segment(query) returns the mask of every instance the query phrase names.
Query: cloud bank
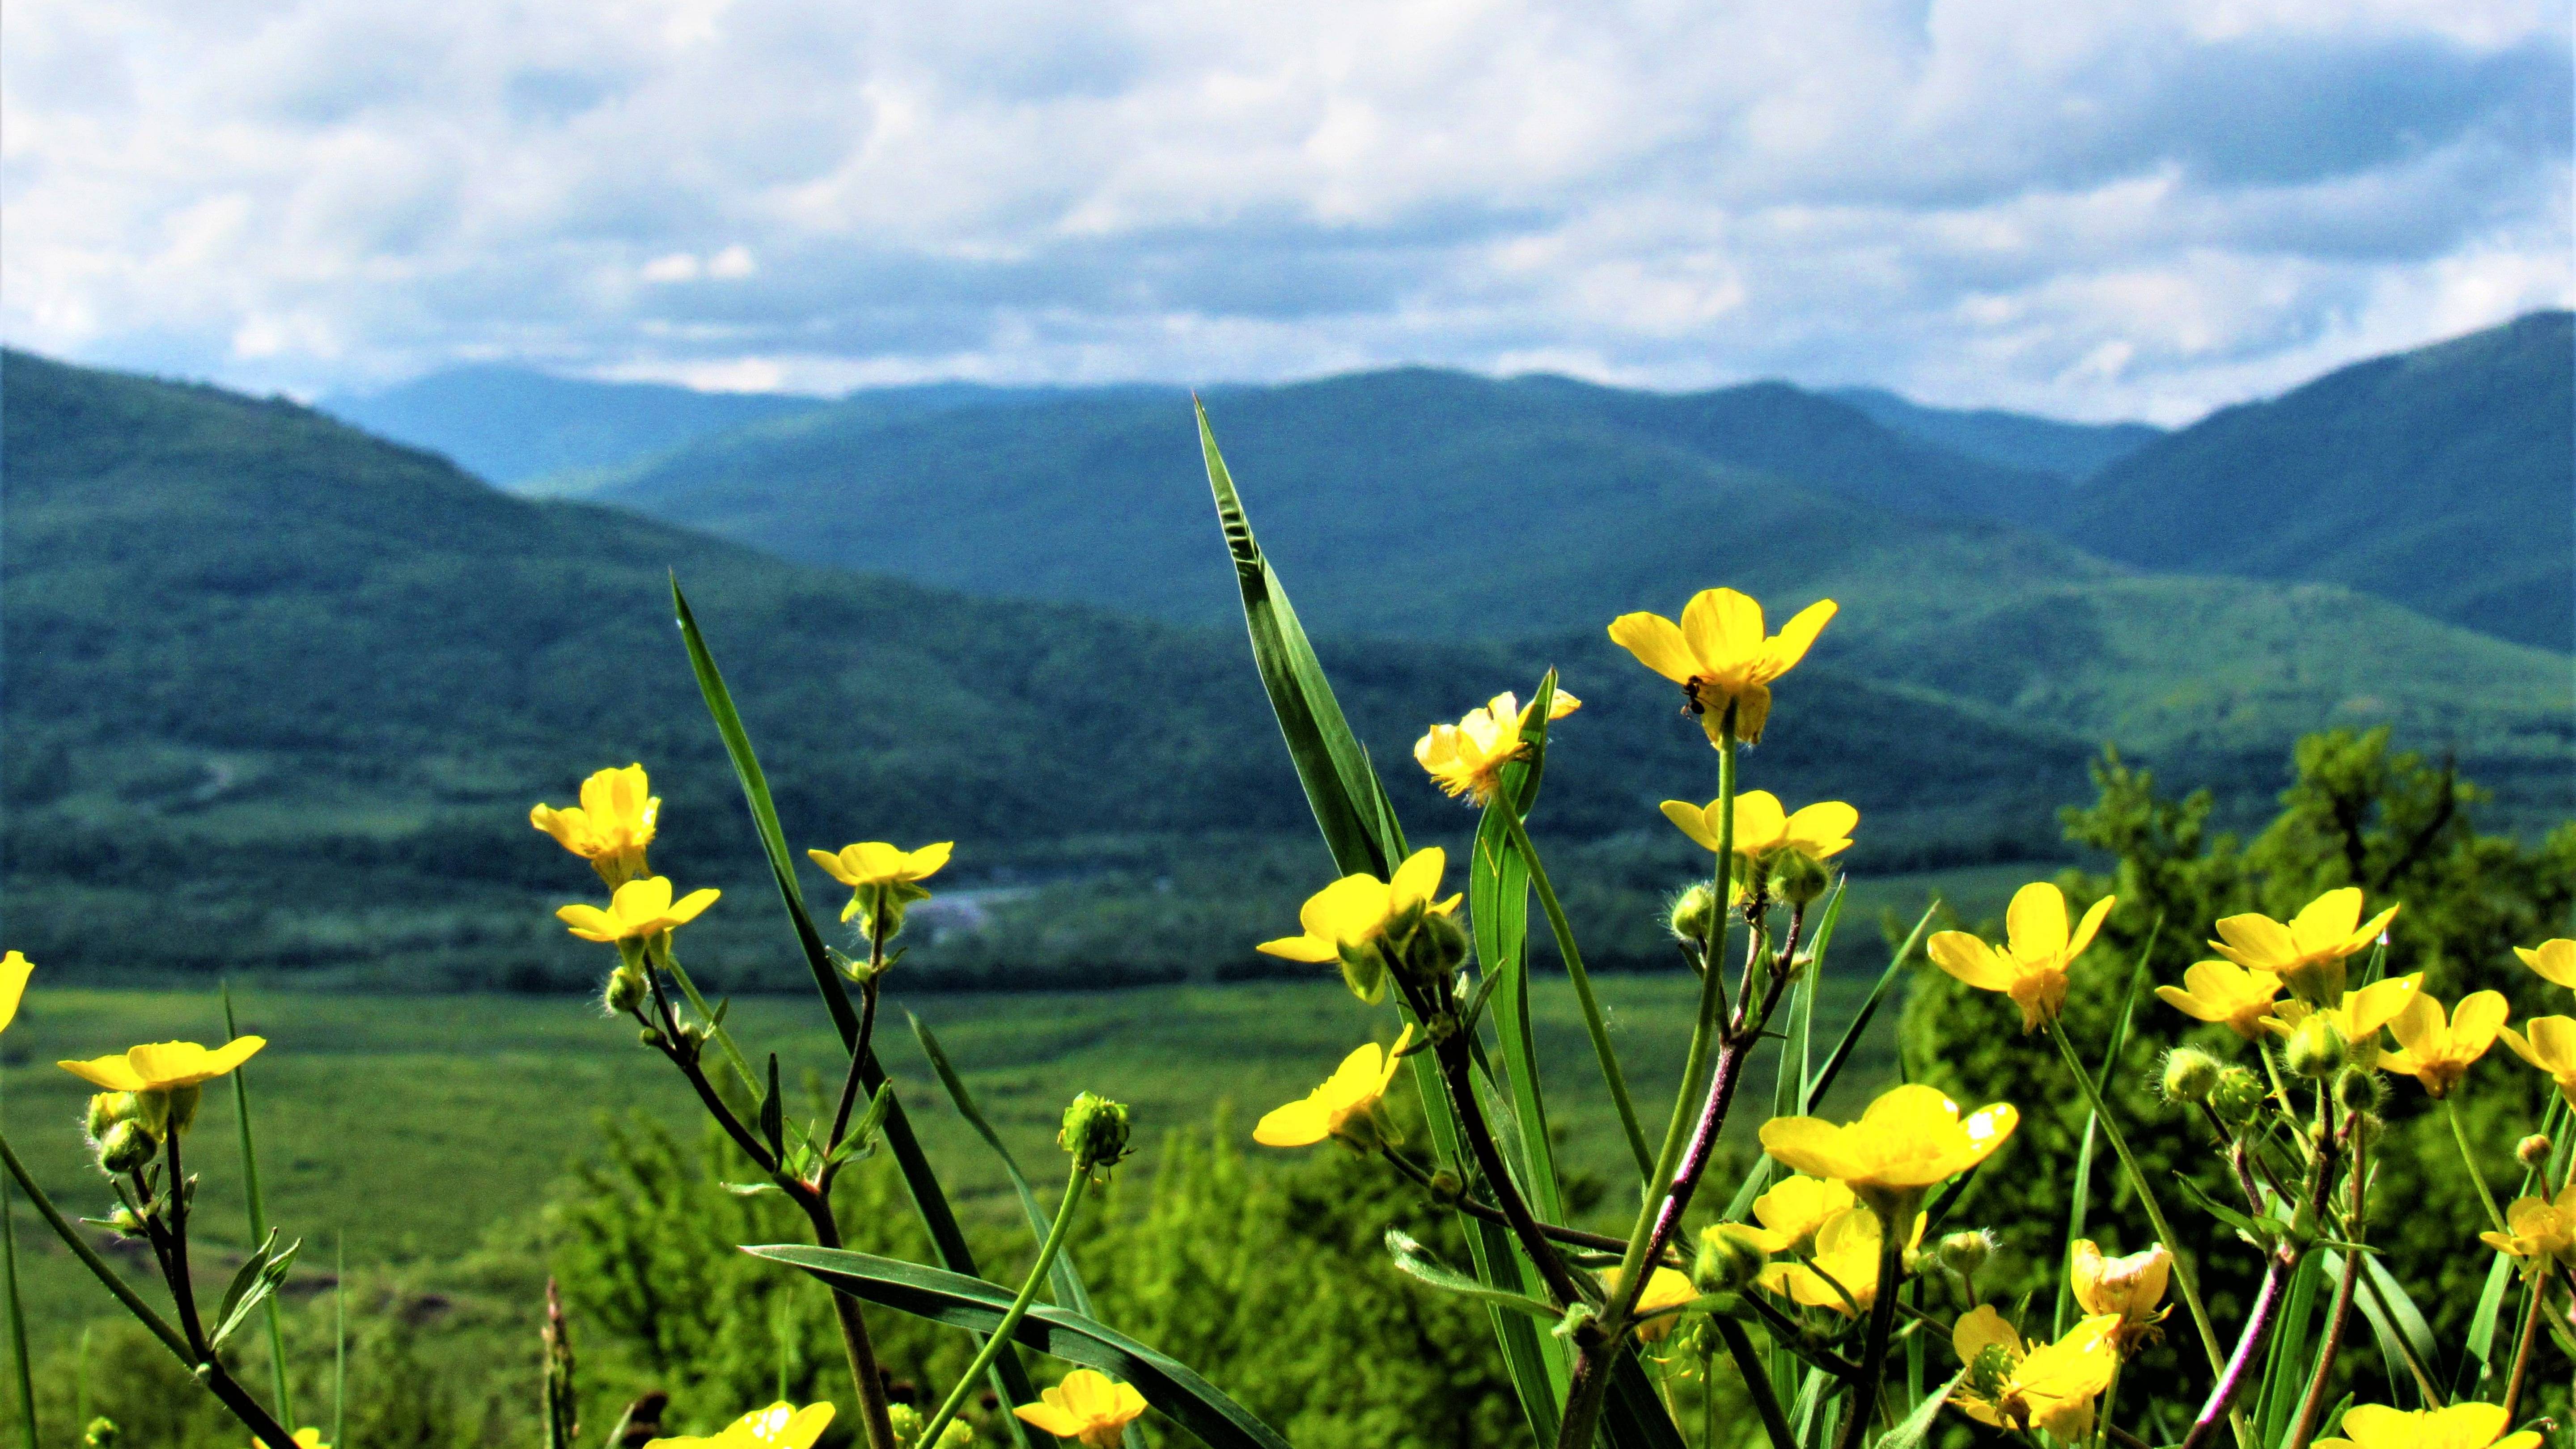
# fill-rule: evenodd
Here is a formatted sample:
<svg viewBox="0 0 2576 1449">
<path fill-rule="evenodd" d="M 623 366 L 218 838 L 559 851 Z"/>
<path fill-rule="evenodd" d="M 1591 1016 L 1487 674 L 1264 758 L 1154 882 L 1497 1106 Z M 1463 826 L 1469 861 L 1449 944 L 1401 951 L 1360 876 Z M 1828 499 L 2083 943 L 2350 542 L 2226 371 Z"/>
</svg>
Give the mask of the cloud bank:
<svg viewBox="0 0 2576 1449">
<path fill-rule="evenodd" d="M 360 386 L 463 360 L 510 359 L 595 375 L 818 391 L 915 379 L 1246 381 L 1409 361 L 1685 387 L 1763 376 L 1887 385 L 1936 401 L 2177 420 L 2336 364 L 2571 301 L 2571 85 L 2566 7 L 2532 0 L 1839 0 L 1800 6 L 1653 0 L 1382 0 L 1237 7 L 1155 0 L 888 0 L 857 6 L 750 0 L 198 0 L 16 0 L 0 14 L 0 316 L 12 343 L 77 358 L 305 391 Z"/>
</svg>

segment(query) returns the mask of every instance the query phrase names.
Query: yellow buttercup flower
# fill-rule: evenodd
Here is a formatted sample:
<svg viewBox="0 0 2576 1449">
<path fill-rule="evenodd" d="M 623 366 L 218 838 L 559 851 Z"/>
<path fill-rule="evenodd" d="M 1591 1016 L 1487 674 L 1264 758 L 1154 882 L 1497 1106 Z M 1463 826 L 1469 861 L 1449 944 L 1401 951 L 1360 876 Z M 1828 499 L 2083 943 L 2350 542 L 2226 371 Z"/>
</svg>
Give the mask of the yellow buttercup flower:
<svg viewBox="0 0 2576 1449">
<path fill-rule="evenodd" d="M 834 1418 L 834 1406 L 829 1402 L 817 1402 L 798 1410 L 784 1401 L 750 1412 L 712 1436 L 655 1438 L 647 1442 L 645 1449 L 810 1449 Z"/>
<path fill-rule="evenodd" d="M 2115 1313 L 2087 1317 L 2056 1342 L 2031 1349 L 1993 1307 L 1982 1305 L 1956 1320 L 1952 1347 L 1968 1370 L 1951 1400 L 1974 1420 L 1999 1428 L 2048 1431 L 2065 1441 L 2080 1443 L 2091 1434 L 2095 1399 L 2108 1385 L 2118 1358 L 2110 1338 L 2122 1321 Z"/>
<path fill-rule="evenodd" d="M 646 849 L 654 837 L 660 800 L 650 795 L 647 773 L 639 763 L 620 769 L 603 769 L 586 778 L 580 789 L 581 805 L 559 810 L 541 803 L 531 809 L 531 825 L 549 834 L 571 852 L 588 860 L 612 890 L 646 873 Z"/>
<path fill-rule="evenodd" d="M 2576 939 L 2558 938 L 2543 942 L 2538 948 L 2514 947 L 2515 953 L 2534 972 L 2555 984 L 2576 989 Z"/>
<path fill-rule="evenodd" d="M 2470 1067 L 2491 1047 L 2509 1014 L 2509 1004 L 2502 994 L 2488 989 L 2464 997 L 2449 1014 L 2433 996 L 2419 992 L 2411 995 L 2387 1025 L 2401 1049 L 2382 1055 L 2379 1065 L 2386 1071 L 2415 1076 L 2429 1095 L 2438 1099 L 2446 1096 Z"/>
<path fill-rule="evenodd" d="M 2510 1027 L 2500 1027 L 2498 1034 L 2514 1052 L 2528 1063 L 2553 1077 L 2569 1104 L 2576 1107 L 2576 1020 L 2565 1016 L 2547 1016 L 2526 1020 L 2523 1032 L 2517 1032 Z"/>
<path fill-rule="evenodd" d="M 193 1087 L 230 1073 L 266 1046 L 265 1040 L 259 1036 L 240 1036 L 220 1048 L 209 1049 L 197 1043 L 177 1041 L 139 1045 L 123 1053 L 84 1061 L 62 1060 L 58 1066 L 103 1089 L 121 1092 L 169 1092 Z"/>
<path fill-rule="evenodd" d="M 1454 912 L 1463 896 L 1434 901 L 1445 870 L 1445 850 L 1431 847 L 1414 853 L 1397 867 L 1390 882 L 1363 873 L 1344 877 L 1308 898 L 1300 908 L 1301 935 L 1262 942 L 1255 948 L 1265 954 L 1306 963 L 1342 962 L 1346 981 L 1363 1000 L 1376 1001 L 1383 991 L 1382 968 L 1370 959 L 1373 949 L 1393 927 L 1405 926 L 1423 914 L 1447 916 Z"/>
<path fill-rule="evenodd" d="M 2509 1422 L 2505 1408 L 2478 1402 L 2463 1402 L 2440 1409 L 2405 1411 L 2382 1405 L 2356 1405 L 2344 1411 L 2339 1428 L 2345 1437 L 2316 1439 L 2313 1449 L 2491 1449 L 2532 1449 L 2543 1441 L 2536 1430 L 2505 1434 Z"/>
<path fill-rule="evenodd" d="M 2016 1107 L 1996 1103 L 1962 1118 L 1957 1104 L 1929 1085 L 1906 1084 L 1879 1096 L 1856 1123 L 1839 1125 L 1814 1117 L 1776 1118 L 1762 1125 L 1759 1137 L 1767 1153 L 1800 1173 L 1843 1181 L 1861 1201 L 1891 1219 L 1918 1200 L 1925 1189 L 1979 1164 L 2007 1140 L 2019 1121 Z"/>
<path fill-rule="evenodd" d="M 1296 1147 L 1314 1144 L 1332 1136 L 1347 1136 L 1363 1147 L 1376 1146 L 1383 1137 L 1382 1130 L 1370 1124 L 1365 1134 L 1351 1129 L 1354 1117 L 1368 1123 L 1392 1080 L 1413 1032 L 1407 1023 L 1392 1049 L 1383 1051 L 1373 1042 L 1353 1050 L 1330 1078 L 1303 1099 L 1272 1110 L 1257 1122 L 1253 1135 L 1256 1142 L 1273 1147 Z"/>
<path fill-rule="evenodd" d="M 2509 1233 L 2481 1232 L 2480 1240 L 2501 1252 L 2517 1258 L 2549 1257 L 2565 1265 L 2576 1266 L 2576 1184 L 2562 1191 L 2554 1201 L 2539 1197 L 2519 1197 L 2504 1212 Z"/>
<path fill-rule="evenodd" d="M 2184 971 L 2185 987 L 2157 986 L 2154 993 L 2166 1003 L 2201 1021 L 2223 1023 L 2240 1036 L 2252 1041 L 2263 1034 L 2262 1020 L 2271 1016 L 2281 987 L 2280 978 L 2266 971 L 2248 971 L 2226 960 L 2199 961 Z"/>
<path fill-rule="evenodd" d="M 1468 712 L 1456 725 L 1434 724 L 1414 747 L 1414 757 L 1441 789 L 1451 797 L 1467 796 L 1474 805 L 1486 805 L 1499 785 L 1502 767 L 1523 756 L 1523 735 L 1535 704 L 1525 711 L 1512 692 L 1496 695 L 1487 706 Z M 1561 689 L 1553 695 L 1549 716 L 1551 722 L 1577 710 L 1582 702 Z"/>
<path fill-rule="evenodd" d="M 697 890 L 674 902 L 672 885 L 667 877 L 655 876 L 630 881 L 617 888 L 606 911 L 586 903 L 561 906 L 556 915 L 567 923 L 570 934 L 597 942 L 645 941 L 692 920 L 718 899 L 721 891 L 711 888 Z"/>
<path fill-rule="evenodd" d="M 5 1031 L 14 1020 L 22 1001 L 24 991 L 32 972 L 32 965 L 19 951 L 11 950 L 0 956 L 0 1031 Z"/>
<path fill-rule="evenodd" d="M 2264 1029 L 2285 1038 L 2310 1015 L 2320 1015 L 2333 1022 L 2347 1042 L 2353 1064 L 2371 1069 L 2379 1063 L 2378 1032 L 2399 1016 L 2420 990 L 2423 973 L 2417 972 L 2401 978 L 2387 979 L 2345 994 L 2340 1004 L 2320 1009 L 2296 1000 L 2278 1004 L 2274 1017 L 2263 1020 Z"/>
<path fill-rule="evenodd" d="M 2171 1307 L 2160 1307 L 2168 1286 L 2173 1265 L 2172 1255 L 2161 1242 L 2141 1252 L 2114 1259 L 2106 1257 L 2092 1240 L 2079 1240 L 2073 1245 L 2071 1271 L 2073 1297 L 2088 1315 L 2113 1315 L 2119 1319 L 2113 1335 L 2115 1348 L 2124 1354 L 2152 1340 Z"/>
<path fill-rule="evenodd" d="M 1769 1254 L 1806 1252 L 1823 1226 L 1857 1204 L 1853 1190 L 1841 1182 L 1804 1175 L 1789 1176 L 1755 1199 L 1751 1210 L 1760 1227 L 1741 1224 L 1725 1224 L 1729 1234 Z"/>
<path fill-rule="evenodd" d="M 1775 1262 L 1764 1267 L 1756 1282 L 1765 1290 L 1788 1296 L 1801 1306 L 1826 1308 L 1851 1316 L 1874 1305 L 1884 1232 L 1874 1212 L 1853 1206 L 1831 1217 L 1815 1235 L 1811 1262 Z M 1919 1246 L 1929 1218 L 1917 1213 L 1907 1246 L 1909 1254 Z"/>
<path fill-rule="evenodd" d="M 1932 960 L 1946 972 L 1971 987 L 2005 993 L 2021 1008 L 2025 1033 L 2058 1016 L 2068 988 L 2068 969 L 2091 943 L 2117 897 L 2105 897 L 2093 904 L 2070 936 L 2064 896 L 2054 884 L 2036 881 L 2018 890 L 2007 908 L 2007 946 L 2000 951 L 1972 934 L 1954 931 L 1936 933 L 1926 947 Z"/>
<path fill-rule="evenodd" d="M 1798 664 L 1839 606 L 1832 600 L 1819 601 L 1794 616 L 1776 636 L 1765 637 L 1764 615 L 1757 601 L 1731 588 L 1704 590 L 1689 600 L 1679 625 L 1664 617 L 1644 612 L 1622 615 L 1609 625 L 1609 637 L 1649 668 L 1682 686 L 1690 711 L 1698 715 L 1711 742 L 1719 741 L 1731 714 L 1734 736 L 1747 743 L 1760 743 L 1771 702 L 1768 684 Z"/>
<path fill-rule="evenodd" d="M 1671 1268 L 1657 1267 L 1649 1276 L 1635 1306 L 1639 1314 L 1686 1305 L 1701 1296 L 1687 1275 Z M 1656 1342 L 1669 1335 L 1680 1320 L 1680 1314 L 1667 1314 L 1638 1324 L 1634 1334 L 1641 1342 Z M 1621 1278 L 1620 1270 L 1615 1266 L 1602 1270 L 1601 1277 L 1605 1290 L 1615 1294 Z"/>
<path fill-rule="evenodd" d="M 1058 1438 L 1075 1440 L 1090 1449 L 1108 1449 L 1119 1442 L 1126 1425 L 1144 1413 L 1146 1401 L 1137 1389 L 1089 1369 L 1075 1369 L 1056 1387 L 1043 1391 L 1041 1403 L 1015 1406 L 1013 1415 Z"/>
<path fill-rule="evenodd" d="M 2320 894 L 2286 924 L 2255 912 L 2228 917 L 2215 923 L 2220 939 L 2207 943 L 2219 954 L 2249 970 L 2268 971 L 2280 977 L 2296 997 L 2317 1005 L 2332 1005 L 2343 995 L 2347 958 L 2373 943 L 2401 908 L 2393 905 L 2365 924 L 2359 924 L 2364 895 L 2358 888 L 2346 887 Z"/>
<path fill-rule="evenodd" d="M 1807 805 L 1793 814 L 1785 813 L 1778 799 L 1766 790 L 1739 793 L 1734 802 L 1734 852 L 1753 860 L 1787 849 L 1821 862 L 1850 848 L 1859 813 L 1849 804 L 1837 801 Z M 1720 848 L 1722 818 L 1717 800 L 1698 807 L 1678 799 L 1662 802 L 1662 813 L 1697 844 L 1713 853 Z"/>
<path fill-rule="evenodd" d="M 929 892 L 918 884 L 941 870 L 951 857 L 954 842 L 939 842 L 908 852 L 885 842 L 866 842 L 847 845 L 837 852 L 809 849 L 808 856 L 837 881 L 854 890 L 840 917 L 844 923 L 861 917 L 863 926 L 872 929 L 875 916 L 886 909 L 895 912 L 890 924 L 899 928 L 902 908 L 910 902 L 928 898 Z"/>
</svg>

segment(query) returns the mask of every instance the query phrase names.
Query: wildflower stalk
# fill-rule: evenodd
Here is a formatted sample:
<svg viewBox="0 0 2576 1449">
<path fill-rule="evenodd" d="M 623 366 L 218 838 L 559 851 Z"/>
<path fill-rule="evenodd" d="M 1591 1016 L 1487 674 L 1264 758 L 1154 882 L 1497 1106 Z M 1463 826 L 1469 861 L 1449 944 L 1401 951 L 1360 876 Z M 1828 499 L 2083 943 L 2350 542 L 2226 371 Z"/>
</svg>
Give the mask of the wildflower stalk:
<svg viewBox="0 0 2576 1449">
<path fill-rule="evenodd" d="M 1736 1366 L 1774 1449 L 1795 1449 L 1797 1437 L 1779 1401 L 1770 1378 L 1742 1325 L 1726 1314 L 1712 1314 L 1711 1319 Z M 1715 1385 L 1707 1382 L 1707 1401 L 1712 1407 L 1715 1400 Z M 1703 1432 L 1703 1442 L 1713 1445 L 1716 1441 L 1713 1433 Z"/>
<path fill-rule="evenodd" d="M 1577 996 L 1587 1031 L 1604 1075 L 1625 1137 L 1640 1173 L 1652 1172 L 1650 1154 L 1622 1071 L 1607 1032 L 1606 1021 L 1596 997 L 1569 924 L 1517 810 L 1506 800 L 1501 813 L 1513 844 L 1525 864 Z"/>
<path fill-rule="evenodd" d="M 2280 1307 L 2289 1271 L 2277 1254 L 2267 1265 L 2258 1296 L 2232 1357 L 2224 1364 L 2209 1397 L 2182 1442 L 2181 1449 L 2199 1449 L 2207 1443 L 2217 1424 L 2235 1411 L 2235 1399 L 2252 1373 Z"/>
<path fill-rule="evenodd" d="M 1473 1087 L 1472 1038 L 1463 1032 L 1451 1031 L 1437 1039 L 1432 1052 L 1479 1174 L 1484 1176 L 1505 1220 L 1549 1292 L 1560 1306 L 1569 1307 L 1588 1301 L 1509 1175 L 1508 1168 L 1494 1141 Z M 1416 1012 L 1428 1021 L 1439 1008 L 1427 1001 L 1415 1001 Z"/>
<path fill-rule="evenodd" d="M 2366 1128 L 2362 1116 L 2357 1112 L 2348 1118 L 2345 1130 L 2349 1138 L 2349 1201 L 2342 1236 L 2357 1246 L 2342 1250 L 2341 1269 L 2319 1353 L 2297 1415 L 2283 1449 L 2304 1449 L 2320 1424 L 2332 1373 L 2344 1339 L 2361 1270 L 2359 1250 L 2365 1224 Z"/>
<path fill-rule="evenodd" d="M 1000 1323 L 988 1334 L 974 1361 L 959 1377 L 951 1393 L 913 1441 L 922 1446 L 936 1445 L 947 1424 L 954 1419 L 973 1387 L 1008 1344 L 1034 1300 L 1040 1284 L 1044 1282 L 1067 1237 L 1093 1165 L 1078 1154 L 1057 1213 L 1036 1260 Z"/>
<path fill-rule="evenodd" d="M 2511 1229 L 2484 1176 L 2477 1164 L 2458 1111 L 2456 1093 L 2443 1098 L 2445 1114 L 2464 1164 L 2495 1230 L 2510 1235 Z"/>
<path fill-rule="evenodd" d="M 2517 1414 L 2526 1377 L 2531 1366 L 2534 1347 L 2553 1275 L 2550 1263 L 2544 1258 L 2530 1280 L 2529 1299 L 2519 1332 L 2517 1346 L 2503 1401 L 2506 1423 L 2511 1424 Z"/>
<path fill-rule="evenodd" d="M 1380 1155 L 1401 1174 L 1424 1189 L 1440 1205 L 1506 1228 L 1511 1226 L 1510 1219 L 1501 1209 L 1477 1200 L 1461 1189 L 1454 1194 L 1444 1191 L 1421 1166 L 1395 1150 L 1384 1150 Z M 1623 1250 L 1627 1240 L 1611 1236 L 1540 1221 L 1536 1225 L 1541 1233 L 1551 1240 L 1571 1246 L 1608 1252 Z"/>
<path fill-rule="evenodd" d="M 247 1082 L 247 1066 L 229 1073 L 234 1095 L 251 1243 L 266 1242 L 268 1231 L 258 1171 Z M 263 1305 L 266 1335 L 270 1352 L 273 1392 L 280 1420 L 291 1423 L 295 1418 L 288 1382 L 277 1299 L 273 1293 Z M 221 987 L 227 1044 L 239 1036 L 227 981 Z"/>
<path fill-rule="evenodd" d="M 1907 1236 L 1897 1218 L 1913 1216 L 1910 1207 L 1900 1214 L 1881 1214 L 1882 1241 L 1875 1294 L 1864 1341 L 1860 1376 L 1855 1380 L 1851 1406 L 1838 1440 L 1838 1449 L 1861 1449 L 1879 1401 L 1895 1321 Z"/>
<path fill-rule="evenodd" d="M 2113 1414 L 2122 1373 L 2125 1367 L 2126 1354 L 2115 1358 L 2097 1407 L 2097 1446 L 2109 1446 L 2116 1432 L 2113 1421 Z"/>
<path fill-rule="evenodd" d="M 22 1421 L 24 1449 L 39 1449 L 30 1355 L 19 1276 L 14 1227 L 14 1214 L 7 1180 L 0 1177 L 0 1258 L 5 1258 L 7 1308 L 18 1404 Z"/>
</svg>

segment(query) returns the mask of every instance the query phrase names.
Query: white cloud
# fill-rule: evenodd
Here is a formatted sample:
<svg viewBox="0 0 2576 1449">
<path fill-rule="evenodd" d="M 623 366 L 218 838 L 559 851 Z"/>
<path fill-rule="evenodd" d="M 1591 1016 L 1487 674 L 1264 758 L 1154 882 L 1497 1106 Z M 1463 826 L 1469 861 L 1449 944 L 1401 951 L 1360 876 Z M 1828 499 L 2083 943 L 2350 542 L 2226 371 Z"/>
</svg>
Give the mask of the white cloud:
<svg viewBox="0 0 2576 1449">
<path fill-rule="evenodd" d="M 0 10 L 0 324 L 18 346 L 305 392 L 492 356 L 605 375 L 816 389 L 919 378 L 1228 380 L 1413 360 L 1685 386 L 1774 374 L 2081 415 L 2181 417 L 2346 360 L 2573 300 L 2565 7 L 2522 0 L 1845 0 L 1803 7 L 1648 0 L 1327 0 L 1296 7 L 1215 7 L 1178 0 L 903 0 L 846 8 L 776 0 L 460 0 L 430 8 L 348 0 L 20 0 Z"/>
</svg>

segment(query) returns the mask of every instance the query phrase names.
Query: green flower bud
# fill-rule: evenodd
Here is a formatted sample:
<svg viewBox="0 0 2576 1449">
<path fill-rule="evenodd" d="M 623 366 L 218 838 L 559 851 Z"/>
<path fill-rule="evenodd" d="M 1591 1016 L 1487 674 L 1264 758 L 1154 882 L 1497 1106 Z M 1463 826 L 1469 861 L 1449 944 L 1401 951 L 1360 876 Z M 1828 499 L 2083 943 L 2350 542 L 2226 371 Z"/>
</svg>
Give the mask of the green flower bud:
<svg viewBox="0 0 2576 1449">
<path fill-rule="evenodd" d="M 98 1163 L 102 1170 L 112 1175 L 123 1175 L 140 1169 L 155 1158 L 159 1144 L 140 1122 L 129 1120 L 115 1123 L 98 1142 L 97 1153 Z"/>
<path fill-rule="evenodd" d="M 1468 956 L 1470 940 L 1464 928 L 1451 916 L 1425 912 L 1413 937 L 1411 954 L 1413 965 L 1424 980 L 1442 980 L 1453 974 Z"/>
<path fill-rule="evenodd" d="M 1386 959 L 1377 942 L 1372 941 L 1354 945 L 1344 945 L 1339 948 L 1339 965 L 1347 987 L 1363 1002 L 1374 1004 L 1383 999 L 1386 973 Z"/>
<path fill-rule="evenodd" d="M 1127 1154 L 1129 1135 L 1129 1110 L 1126 1105 L 1086 1092 L 1079 1094 L 1064 1112 L 1058 1143 L 1073 1156 L 1078 1169 L 1093 1173 L 1113 1166 Z"/>
<path fill-rule="evenodd" d="M 2260 1079 L 2249 1069 L 2239 1066 L 2231 1066 L 2222 1070 L 2209 1095 L 2209 1104 L 2226 1126 L 2240 1129 L 2252 1121 L 2260 1109 L 2265 1098 L 2265 1089 Z"/>
<path fill-rule="evenodd" d="M 648 983 L 642 971 L 622 965 L 610 974 L 603 993 L 603 1006 L 612 1015 L 629 1015 L 636 1011 L 647 997 Z"/>
<path fill-rule="evenodd" d="M 2385 1083 L 2376 1072 L 2356 1067 L 2346 1067 L 2336 1078 L 2334 1090 L 2338 1105 L 2348 1114 L 2375 1113 L 2383 1103 L 2386 1091 Z"/>
<path fill-rule="evenodd" d="M 2349 1043 L 2343 1031 L 2333 1020 L 2320 1012 L 2308 1015 L 2291 1031 L 2284 1053 L 2285 1064 L 2294 1075 L 2320 1080 L 2337 1072 L 2347 1063 Z"/>
<path fill-rule="evenodd" d="M 1708 938 L 1716 897 L 1712 887 L 1704 882 L 1688 888 L 1673 899 L 1668 908 L 1667 925 L 1670 932 L 1679 942 L 1694 946 L 1704 945 Z"/>
<path fill-rule="evenodd" d="M 1982 1271 L 1997 1245 L 1992 1235 L 1982 1229 L 1952 1233 L 1941 1238 L 1936 1247 L 1936 1254 L 1942 1266 L 1963 1278 L 1970 1278 Z"/>
<path fill-rule="evenodd" d="M 1693 1285 L 1706 1294 L 1739 1293 L 1751 1286 L 1769 1260 L 1768 1253 L 1736 1235 L 1725 1232 L 1723 1224 L 1711 1224 L 1701 1230 L 1691 1273 Z"/>
<path fill-rule="evenodd" d="M 142 1121 L 159 1137 L 166 1138 L 170 1132 L 184 1132 L 192 1128 L 202 1097 L 202 1088 L 194 1085 L 137 1094 L 140 1099 Z"/>
<path fill-rule="evenodd" d="M 134 1094 L 123 1092 L 105 1092 L 92 1095 L 87 1106 L 86 1133 L 92 1144 L 102 1141 L 111 1129 L 123 1122 L 137 1119 L 141 1114 L 141 1106 Z"/>
<path fill-rule="evenodd" d="M 123 1236 L 131 1238 L 144 1236 L 146 1231 L 142 1218 L 130 1208 L 120 1204 L 110 1211 L 106 1221 L 112 1228 Z"/>
<path fill-rule="evenodd" d="M 101 1416 L 92 1419 L 85 1429 L 81 1443 L 84 1449 L 115 1449 L 121 1439 L 121 1431 L 115 1422 L 108 1418 Z"/>
<path fill-rule="evenodd" d="M 2537 1169 L 2547 1162 L 2553 1148 L 2552 1140 L 2543 1134 L 2532 1134 L 2521 1139 L 2516 1146 L 2516 1159 L 2527 1168 Z"/>
<path fill-rule="evenodd" d="M 2166 1100 L 2183 1103 L 2198 1103 L 2206 1100 L 2219 1081 L 2224 1065 L 2209 1053 L 2191 1048 L 2178 1048 L 2165 1055 L 2161 1085 Z"/>
<path fill-rule="evenodd" d="M 1427 1191 L 1435 1202 L 1446 1207 L 1455 1207 L 1463 1196 L 1463 1182 L 1456 1172 L 1445 1168 L 1434 1171 L 1431 1175 Z"/>
<path fill-rule="evenodd" d="M 639 1045 L 648 1048 L 658 1048 L 664 1039 L 658 1028 L 648 1026 L 639 1030 L 638 1037 Z"/>
<path fill-rule="evenodd" d="M 1795 906 L 1805 906 L 1821 896 L 1831 885 L 1832 873 L 1826 865 L 1798 850 L 1785 849 L 1776 853 L 1771 866 L 1772 893 Z"/>
</svg>

